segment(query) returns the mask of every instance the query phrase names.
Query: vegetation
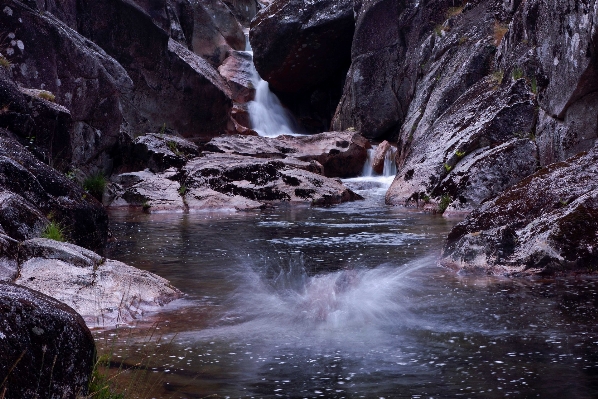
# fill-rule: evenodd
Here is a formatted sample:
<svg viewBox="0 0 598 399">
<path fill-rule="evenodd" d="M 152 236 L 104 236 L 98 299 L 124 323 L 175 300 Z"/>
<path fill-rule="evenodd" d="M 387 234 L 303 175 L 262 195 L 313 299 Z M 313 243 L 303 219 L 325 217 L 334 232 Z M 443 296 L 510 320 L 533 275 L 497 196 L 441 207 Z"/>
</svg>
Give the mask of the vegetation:
<svg viewBox="0 0 598 399">
<path fill-rule="evenodd" d="M 178 193 L 182 196 L 184 196 L 188 189 L 187 188 L 185 185 L 181 185 L 178 190 Z"/>
<path fill-rule="evenodd" d="M 438 210 L 440 214 L 444 213 L 452 201 L 450 196 L 446 194 L 442 196 L 438 205 Z"/>
<path fill-rule="evenodd" d="M 517 67 L 513 69 L 512 74 L 512 79 L 516 81 L 524 77 L 524 72 L 522 68 L 518 67 Z"/>
<path fill-rule="evenodd" d="M 7 69 L 10 69 L 11 63 L 8 59 L 1 55 L 0 56 L 0 67 L 3 67 Z"/>
<path fill-rule="evenodd" d="M 142 205 L 142 209 L 144 212 L 148 212 L 151 207 L 151 206 L 148 201 L 144 201 Z"/>
<path fill-rule="evenodd" d="M 449 18 L 456 16 L 462 13 L 464 6 L 461 6 L 457 7 L 450 7 L 447 11 L 446 17 Z"/>
<path fill-rule="evenodd" d="M 38 97 L 45 100 L 52 102 L 55 102 L 55 95 L 52 93 L 48 91 L 43 90 L 38 93 Z"/>
<path fill-rule="evenodd" d="M 536 75 L 531 78 L 530 86 L 531 84 L 531 90 L 533 94 L 537 95 L 538 93 L 538 87 Z"/>
<path fill-rule="evenodd" d="M 455 150 L 455 155 L 459 158 L 461 158 L 466 155 L 466 152 L 457 150 L 456 152 Z"/>
<path fill-rule="evenodd" d="M 51 221 L 45 228 L 42 232 L 41 235 L 42 238 L 50 239 L 61 242 L 65 242 L 66 241 L 64 228 L 57 222 Z"/>
<path fill-rule="evenodd" d="M 501 85 L 504 78 L 504 71 L 500 70 L 496 70 L 498 71 L 493 72 L 491 76 L 491 79 L 496 87 L 494 88 L 496 88 Z"/>
<path fill-rule="evenodd" d="M 100 172 L 96 173 L 96 174 L 89 176 L 84 180 L 83 185 L 83 189 L 99 201 L 101 202 L 106 186 L 107 182 L 105 176 Z"/>
<path fill-rule="evenodd" d="M 509 30 L 508 25 L 500 23 L 497 20 L 494 25 L 494 37 L 495 45 L 498 47 L 501 43 L 504 37 L 508 31 Z"/>
<path fill-rule="evenodd" d="M 452 170 L 452 166 L 451 166 L 446 163 L 444 163 L 444 166 L 443 164 L 445 170 L 447 171 L 445 172 L 450 172 Z"/>
</svg>

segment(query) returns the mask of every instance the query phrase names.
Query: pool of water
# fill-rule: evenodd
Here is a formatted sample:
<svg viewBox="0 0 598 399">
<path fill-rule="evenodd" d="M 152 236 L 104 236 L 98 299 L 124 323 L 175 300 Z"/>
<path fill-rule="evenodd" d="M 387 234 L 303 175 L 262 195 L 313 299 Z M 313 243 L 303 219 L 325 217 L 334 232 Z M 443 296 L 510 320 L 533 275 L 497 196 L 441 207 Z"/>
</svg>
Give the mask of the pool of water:
<svg viewBox="0 0 598 399">
<path fill-rule="evenodd" d="M 248 397 L 263 398 L 354 398 L 553 397 L 598 398 L 598 343 L 596 279 L 522 280 L 461 277 L 436 265 L 443 238 L 455 222 L 439 216 L 385 206 L 383 196 L 386 184 L 374 179 L 356 179 L 349 181 L 367 200 L 328 208 L 280 207 L 259 213 L 213 214 L 148 214 L 112 212 L 112 230 L 117 240 L 110 247 L 109 256 L 165 277 L 188 295 L 161 312 L 147 317 L 131 329 L 95 331 L 100 347 L 113 354 L 115 367 L 143 370 L 144 376 L 133 390 L 133 396 L 163 398 Z"/>
</svg>

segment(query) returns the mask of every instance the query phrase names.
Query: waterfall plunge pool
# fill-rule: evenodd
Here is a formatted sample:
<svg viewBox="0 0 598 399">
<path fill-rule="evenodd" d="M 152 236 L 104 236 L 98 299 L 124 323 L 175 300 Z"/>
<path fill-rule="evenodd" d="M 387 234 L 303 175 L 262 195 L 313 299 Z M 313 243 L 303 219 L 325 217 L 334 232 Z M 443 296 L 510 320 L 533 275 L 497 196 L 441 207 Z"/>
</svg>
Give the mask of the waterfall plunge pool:
<svg viewBox="0 0 598 399">
<path fill-rule="evenodd" d="M 111 245 L 109 256 L 165 277 L 187 294 L 187 298 L 167 306 L 164 311 L 146 318 L 133 328 L 95 332 L 99 346 L 112 354 L 114 367 L 141 369 L 131 397 L 154 398 L 457 398 L 553 397 L 598 398 L 598 305 L 595 280 L 519 280 L 461 277 L 436 265 L 442 241 L 454 223 L 437 216 L 385 206 L 383 196 L 388 183 L 382 178 L 347 180 L 347 184 L 360 189 L 366 200 L 329 208 L 281 207 L 258 213 L 192 215 L 111 213 L 112 229 L 117 241 Z M 133 379 L 135 371 L 126 371 L 122 376 Z"/>
</svg>

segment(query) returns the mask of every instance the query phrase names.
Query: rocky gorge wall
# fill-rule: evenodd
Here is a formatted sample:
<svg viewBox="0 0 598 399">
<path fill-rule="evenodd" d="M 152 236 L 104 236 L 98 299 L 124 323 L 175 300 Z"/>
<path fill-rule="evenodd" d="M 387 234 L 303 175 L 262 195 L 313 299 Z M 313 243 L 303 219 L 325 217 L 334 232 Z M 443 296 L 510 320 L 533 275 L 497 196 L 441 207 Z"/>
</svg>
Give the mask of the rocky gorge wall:
<svg viewBox="0 0 598 399">
<path fill-rule="evenodd" d="M 325 15 L 326 25 L 342 27 L 343 14 L 334 12 L 348 6 L 353 8 L 354 31 L 350 50 L 334 47 L 350 56 L 351 61 L 331 124 L 333 130 L 354 129 L 373 140 L 389 139 L 397 145 L 397 175 L 386 196 L 386 203 L 393 205 L 420 207 L 450 215 L 465 215 L 476 209 L 491 211 L 488 201 L 506 192 L 544 167 L 592 149 L 597 137 L 598 110 L 595 98 L 597 56 L 595 23 L 598 16 L 595 2 L 477 0 L 466 2 L 444 1 L 365 0 L 306 4 L 302 15 Z M 252 20 L 252 38 L 258 72 L 282 82 L 287 78 L 297 87 L 310 87 L 313 77 L 296 76 L 290 71 L 302 63 L 312 65 L 329 61 L 307 46 L 304 53 L 293 47 L 295 39 L 310 27 L 311 20 L 289 18 L 294 2 L 281 1 Z M 596 259 L 592 257 L 580 262 L 565 263 L 562 250 L 552 245 L 557 269 L 594 270 Z M 279 52 L 288 52 L 286 64 L 272 71 L 268 59 L 275 42 Z M 525 264 L 537 272 L 552 273 L 538 261 Z M 301 96 L 302 92 L 281 85 L 279 89 Z M 467 257 L 450 264 L 468 267 Z M 314 42 L 326 42 L 326 35 L 320 35 Z M 592 245 L 598 244 L 595 234 L 590 232 Z M 446 250 L 451 254 L 456 244 L 450 243 Z M 507 215 L 517 211 L 515 201 Z M 590 223 L 595 232 L 597 222 L 593 217 Z M 591 173 L 587 178 L 594 182 L 596 177 Z M 518 263 L 516 256 L 508 262 Z"/>
</svg>

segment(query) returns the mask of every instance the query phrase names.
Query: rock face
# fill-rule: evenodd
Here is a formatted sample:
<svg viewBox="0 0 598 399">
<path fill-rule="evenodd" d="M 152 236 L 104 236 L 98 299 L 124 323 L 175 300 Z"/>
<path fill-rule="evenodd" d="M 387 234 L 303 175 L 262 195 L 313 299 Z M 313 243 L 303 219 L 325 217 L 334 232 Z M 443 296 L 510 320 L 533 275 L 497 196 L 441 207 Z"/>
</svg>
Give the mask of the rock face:
<svg viewBox="0 0 598 399">
<path fill-rule="evenodd" d="M 206 146 L 207 150 L 215 152 L 270 158 L 293 158 L 306 162 L 315 161 L 323 166 L 323 175 L 327 177 L 354 177 L 360 175 L 367 156 L 367 150 L 369 143 L 359 134 L 352 132 L 330 132 L 313 135 L 296 137 L 290 136 L 281 136 L 274 138 L 244 136 L 215 138 Z"/>
<path fill-rule="evenodd" d="M 8 132 L 0 130 L 0 224 L 7 235 L 20 241 L 40 236 L 41 232 L 51 220 L 61 225 L 69 239 L 81 246 L 96 250 L 103 250 L 107 239 L 108 221 L 106 212 L 96 200 L 70 179 L 38 160 Z"/>
<path fill-rule="evenodd" d="M 90 377 L 94 364 L 95 344 L 92 336 L 81 316 L 68 306 L 54 299 L 35 291 L 16 285 L 0 282 L 0 310 L 2 314 L 0 321 L 0 377 L 3 381 L 2 396 L 7 399 L 15 399 L 41 397 L 48 398 L 55 397 L 75 399 L 86 395 Z"/>
<path fill-rule="evenodd" d="M 485 203 L 464 221 L 453 228 L 445 246 L 441 264 L 464 272 L 488 274 L 511 275 L 550 274 L 569 271 L 588 272 L 596 271 L 598 262 L 598 151 L 595 147 L 588 153 L 578 155 L 566 161 L 550 165 L 509 189 L 494 199 Z"/>
<path fill-rule="evenodd" d="M 78 27 L 82 34 L 99 45 L 125 68 L 133 82 L 134 89 L 125 109 L 126 118 L 133 133 L 137 136 L 149 131 L 159 131 L 164 124 L 185 137 L 200 139 L 216 135 L 224 130 L 228 122 L 231 108 L 230 91 L 226 83 L 214 68 L 202 58 L 171 38 L 168 34 L 154 24 L 150 16 L 128 2 L 120 0 L 112 0 L 100 1 L 85 0 L 80 2 L 78 10 Z M 168 108 L 164 105 L 168 98 Z M 96 17 L 103 14 L 101 19 Z"/>
<path fill-rule="evenodd" d="M 50 14 L 42 14 L 17 1 L 3 0 L 0 4 L 0 22 L 6 35 L 15 36 L 9 41 L 16 44 L 0 51 L 11 61 L 10 77 L 23 87 L 43 90 L 44 92 L 27 92 L 28 96 L 12 103 L 9 98 L 3 99 L 1 105 L 14 114 L 21 114 L 21 120 L 15 120 L 19 134 L 29 138 L 33 144 L 43 148 L 48 163 L 65 163 L 81 169 L 90 164 L 103 168 L 109 166 L 109 158 L 106 152 L 118 142 L 122 120 L 120 93 L 126 93 L 132 89 L 132 82 L 124 69 L 99 47 L 83 37 Z M 46 103 L 40 105 L 42 93 L 63 107 Z M 23 102 L 30 102 L 28 113 L 24 112 Z M 43 119 L 36 111 L 41 108 L 47 116 Z M 56 114 L 55 122 L 45 122 Z M 3 83 L 5 93 L 8 89 L 7 83 Z"/>
<path fill-rule="evenodd" d="M 200 156 L 191 157 L 191 152 L 183 153 L 185 145 L 183 140 L 178 158 L 173 162 L 171 149 L 159 144 L 160 140 L 173 140 L 164 135 L 146 135 L 137 139 L 137 145 L 146 145 L 151 159 L 168 159 L 169 170 L 158 167 L 121 174 L 113 178 L 116 188 L 115 197 L 109 206 L 140 206 L 150 212 L 191 212 L 207 210 L 229 209 L 244 210 L 259 209 L 281 202 L 298 202 L 316 205 L 330 205 L 361 198 L 338 181 L 329 177 L 355 176 L 362 170 L 366 155 L 368 142 L 361 136 L 353 132 L 331 132 L 307 137 L 280 136 L 276 138 L 253 136 L 224 136 L 213 139 L 205 145 Z M 132 156 L 132 163 L 139 164 Z M 181 168 L 179 162 L 185 163 Z"/>
<path fill-rule="evenodd" d="M 282 101 L 293 110 L 305 127 L 309 130 L 321 131 L 328 129 L 331 117 L 340 96 L 344 78 L 350 63 L 350 48 L 354 27 L 353 2 L 348 0 L 335 1 L 330 0 L 307 3 L 300 0 L 279 0 L 258 14 L 251 24 L 250 39 L 254 53 L 254 63 L 261 77 L 269 83 L 272 90 L 280 95 Z"/>
<path fill-rule="evenodd" d="M 19 251 L 19 275 L 15 283 L 49 295 L 72 307 L 83 317 L 89 326 L 110 326 L 127 323 L 140 317 L 148 311 L 155 311 L 165 304 L 182 296 L 181 292 L 170 285 L 168 281 L 149 272 L 143 271 L 114 260 L 106 259 L 92 252 L 72 244 L 62 243 L 52 240 L 38 238 L 22 242 Z"/>
</svg>

